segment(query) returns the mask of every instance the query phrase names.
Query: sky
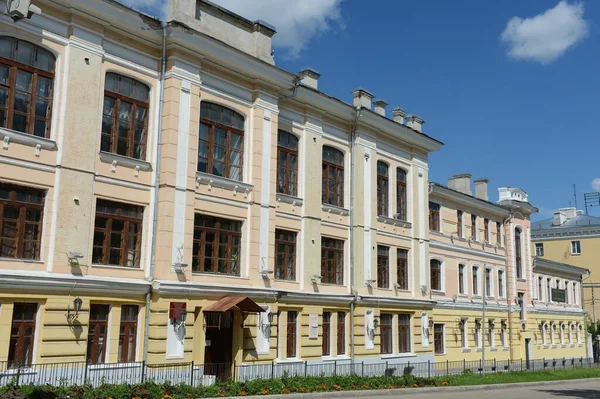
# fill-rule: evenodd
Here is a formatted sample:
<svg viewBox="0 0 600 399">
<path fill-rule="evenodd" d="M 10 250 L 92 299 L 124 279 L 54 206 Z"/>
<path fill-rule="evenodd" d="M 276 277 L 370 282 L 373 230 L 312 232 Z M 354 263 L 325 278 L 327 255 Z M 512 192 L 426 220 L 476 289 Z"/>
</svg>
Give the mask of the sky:
<svg viewBox="0 0 600 399">
<path fill-rule="evenodd" d="M 319 89 L 351 103 L 351 91 L 360 86 L 389 103 L 388 109 L 398 106 L 425 119 L 424 132 L 444 142 L 446 146 L 430 156 L 430 180 L 445 184 L 452 174 L 471 173 L 474 178 L 487 177 L 490 181 L 490 200 L 497 200 L 497 186 L 519 187 L 528 192 L 530 202 L 540 210 L 533 220 L 549 218 L 559 207 L 575 206 L 574 185 L 577 191 L 577 208 L 583 209 L 583 193 L 600 190 L 600 74 L 600 1 L 516 0 L 491 1 L 471 0 L 379 0 L 367 2 L 356 0 L 212 0 L 252 20 L 261 19 L 276 27 L 278 32 L 274 38 L 276 65 L 295 73 L 308 66 L 320 71 Z M 122 0 L 129 5 L 159 16 L 165 0 Z M 589 212 L 600 217 L 600 206 Z"/>
</svg>

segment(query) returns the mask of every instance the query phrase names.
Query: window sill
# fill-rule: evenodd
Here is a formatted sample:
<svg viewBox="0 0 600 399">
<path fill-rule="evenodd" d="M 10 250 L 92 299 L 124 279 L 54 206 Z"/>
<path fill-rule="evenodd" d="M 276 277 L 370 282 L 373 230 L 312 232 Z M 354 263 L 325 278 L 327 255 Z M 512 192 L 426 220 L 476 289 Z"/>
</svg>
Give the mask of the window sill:
<svg viewBox="0 0 600 399">
<path fill-rule="evenodd" d="M 239 191 L 247 193 L 251 192 L 254 186 L 243 182 L 222 177 L 202 172 L 196 172 L 196 188 L 203 184 L 213 187 L 221 188 L 231 190 L 235 192 Z"/>
<path fill-rule="evenodd" d="M 401 358 L 416 357 L 416 354 L 412 353 L 413 352 L 409 352 L 407 353 L 387 354 L 380 355 L 381 359 L 390 359 Z"/>
<path fill-rule="evenodd" d="M 327 356 L 322 356 L 321 361 L 331 362 L 343 360 L 351 360 L 350 356 L 346 355 L 342 355 L 334 356 L 329 355 Z"/>
<path fill-rule="evenodd" d="M 46 262 L 39 260 L 17 259 L 15 258 L 0 257 L 0 262 L 7 262 L 22 263 L 36 265 L 42 265 Z"/>
<path fill-rule="evenodd" d="M 462 348 L 462 353 L 471 353 L 471 349 L 469 348 Z"/>
<path fill-rule="evenodd" d="M 430 229 L 430 234 L 432 234 L 438 236 L 444 237 L 445 235 L 444 233 L 439 231 L 433 230 Z"/>
<path fill-rule="evenodd" d="M 446 295 L 444 291 L 432 290 L 431 289 L 431 294 L 433 295 L 440 296 L 444 296 Z"/>
<path fill-rule="evenodd" d="M 102 364 L 88 365 L 88 369 L 91 370 L 98 370 L 117 369 L 132 368 L 136 368 L 141 367 L 141 364 L 137 363 L 118 363 L 114 364 Z"/>
<path fill-rule="evenodd" d="M 490 347 L 490 351 L 493 352 L 499 351 L 498 350 L 498 348 L 496 347 Z"/>
<path fill-rule="evenodd" d="M 480 347 L 478 347 L 477 349 L 476 347 L 476 352 L 481 352 L 484 350 Z"/>
<path fill-rule="evenodd" d="M 116 154 L 102 151 L 99 154 L 100 160 L 105 163 L 109 163 L 117 166 L 121 166 L 134 169 L 138 169 L 144 171 L 150 171 L 152 168 L 150 163 L 146 161 Z"/>
<path fill-rule="evenodd" d="M 377 216 L 377 220 L 385 224 L 391 224 L 389 225 L 399 226 L 407 228 L 412 228 L 412 224 L 409 222 L 394 218 L 391 218 L 386 216 L 380 215 L 381 216 Z"/>
<path fill-rule="evenodd" d="M 274 359 L 274 363 L 277 364 L 287 364 L 300 363 L 304 363 L 304 361 L 302 359 L 298 358 L 290 358 L 286 359 Z"/>
<path fill-rule="evenodd" d="M 582 254 L 580 253 L 571 253 L 572 256 L 579 256 Z"/>
<path fill-rule="evenodd" d="M 464 293 L 460 293 L 459 292 L 458 297 L 463 298 L 468 298 L 468 294 Z"/>
<path fill-rule="evenodd" d="M 299 284 L 299 281 L 295 280 L 291 280 L 279 279 L 274 278 L 273 281 L 280 283 L 286 283 Z"/>
<path fill-rule="evenodd" d="M 213 277 L 218 278 L 222 277 L 223 278 L 227 278 L 239 280 L 249 280 L 249 278 L 227 274 L 208 273 L 200 272 L 192 272 L 192 276 Z"/>
<path fill-rule="evenodd" d="M 13 142 L 24 145 L 34 147 L 47 150 L 53 150 L 57 149 L 56 142 L 52 140 L 12 130 L 4 128 L 0 128 L 0 140 L 4 141 L 6 148 L 10 142 Z"/>
<path fill-rule="evenodd" d="M 506 346 L 501 349 L 504 351 L 509 351 L 510 349 L 510 347 L 506 347 Z"/>
<path fill-rule="evenodd" d="M 327 212 L 330 213 L 338 214 L 342 216 L 348 216 L 349 214 L 349 210 L 347 209 L 332 205 L 328 204 L 322 204 L 322 210 Z"/>
<path fill-rule="evenodd" d="M 290 204 L 294 206 L 303 206 L 303 199 L 298 197 L 287 195 L 288 194 L 277 193 L 276 196 L 277 201 L 280 202 Z"/>
<path fill-rule="evenodd" d="M 516 281 L 519 282 L 526 282 L 527 280 L 523 278 L 517 278 Z"/>
<path fill-rule="evenodd" d="M 124 270 L 135 271 L 142 272 L 145 270 L 144 269 L 137 267 L 139 268 L 121 266 L 115 265 L 93 264 L 92 264 L 92 268 L 103 268 L 107 269 Z"/>
</svg>

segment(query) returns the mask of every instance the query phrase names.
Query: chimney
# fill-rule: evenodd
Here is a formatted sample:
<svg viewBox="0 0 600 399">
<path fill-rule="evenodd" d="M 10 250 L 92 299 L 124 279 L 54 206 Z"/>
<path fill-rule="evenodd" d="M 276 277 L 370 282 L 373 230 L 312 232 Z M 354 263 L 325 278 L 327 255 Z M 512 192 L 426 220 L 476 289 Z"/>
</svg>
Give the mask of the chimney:
<svg viewBox="0 0 600 399">
<path fill-rule="evenodd" d="M 309 67 L 307 67 L 300 71 L 298 74 L 301 80 L 300 80 L 303 85 L 316 89 L 318 89 L 318 80 L 321 76 L 319 72 Z"/>
<path fill-rule="evenodd" d="M 483 200 L 488 201 L 488 186 L 489 180 L 486 178 L 479 178 L 481 179 L 476 179 L 474 180 L 475 192 L 475 197 Z"/>
<path fill-rule="evenodd" d="M 559 211 L 554 213 L 553 223 L 551 223 L 555 226 L 559 226 L 563 224 L 567 221 L 565 214 L 559 210 Z"/>
<path fill-rule="evenodd" d="M 565 215 L 566 220 L 568 220 L 575 219 L 577 216 L 577 212 L 576 208 L 572 207 L 568 208 L 562 208 L 558 211 Z"/>
<path fill-rule="evenodd" d="M 468 195 L 472 195 L 471 186 L 471 174 L 461 174 L 455 175 L 448 180 L 448 187 L 454 190 Z"/>
<path fill-rule="evenodd" d="M 353 99 L 353 103 L 354 107 L 360 107 L 364 108 L 371 109 L 371 103 L 373 98 L 373 94 L 363 89 L 359 88 L 352 92 Z"/>
<path fill-rule="evenodd" d="M 425 123 L 424 120 L 417 116 L 413 115 L 410 115 L 406 118 L 407 122 L 407 126 L 419 132 L 423 131 L 422 130 L 422 125 Z"/>
<path fill-rule="evenodd" d="M 385 117 L 386 116 L 386 112 L 385 110 L 388 104 L 385 100 L 379 99 L 373 102 L 375 109 L 374 107 L 374 112 Z"/>
<path fill-rule="evenodd" d="M 391 110 L 394 121 L 400 124 L 404 124 L 404 119 L 406 115 L 406 112 L 402 109 L 398 107 L 395 108 Z"/>
</svg>

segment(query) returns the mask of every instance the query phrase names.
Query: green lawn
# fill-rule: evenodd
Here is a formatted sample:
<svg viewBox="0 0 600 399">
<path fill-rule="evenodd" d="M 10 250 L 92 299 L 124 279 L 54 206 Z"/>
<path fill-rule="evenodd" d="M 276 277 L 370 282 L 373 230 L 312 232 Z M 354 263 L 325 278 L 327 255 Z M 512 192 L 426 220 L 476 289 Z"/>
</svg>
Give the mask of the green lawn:
<svg viewBox="0 0 600 399">
<path fill-rule="evenodd" d="M 580 368 L 582 369 L 549 371 L 521 372 L 500 373 L 494 374 L 487 374 L 481 375 L 477 373 L 467 374 L 440 378 L 441 381 L 447 381 L 449 385 L 456 386 L 475 385 L 498 384 L 533 382 L 543 381 L 566 380 L 592 378 L 600 378 L 600 368 Z"/>
</svg>

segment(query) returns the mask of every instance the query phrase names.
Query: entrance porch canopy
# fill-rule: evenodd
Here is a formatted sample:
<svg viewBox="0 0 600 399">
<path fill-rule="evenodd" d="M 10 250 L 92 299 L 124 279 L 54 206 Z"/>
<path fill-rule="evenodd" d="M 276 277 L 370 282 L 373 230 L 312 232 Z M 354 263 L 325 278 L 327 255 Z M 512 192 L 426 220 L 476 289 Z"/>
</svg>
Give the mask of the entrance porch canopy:
<svg viewBox="0 0 600 399">
<path fill-rule="evenodd" d="M 251 299 L 249 297 L 235 296 L 227 296 L 223 298 L 204 309 L 204 312 L 208 312 L 223 313 L 233 309 L 237 309 L 242 312 L 253 313 L 260 313 L 265 312 L 263 308 Z"/>
</svg>

